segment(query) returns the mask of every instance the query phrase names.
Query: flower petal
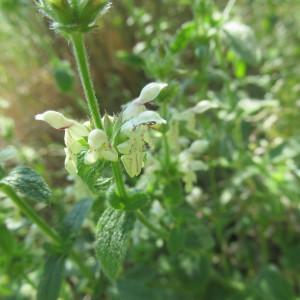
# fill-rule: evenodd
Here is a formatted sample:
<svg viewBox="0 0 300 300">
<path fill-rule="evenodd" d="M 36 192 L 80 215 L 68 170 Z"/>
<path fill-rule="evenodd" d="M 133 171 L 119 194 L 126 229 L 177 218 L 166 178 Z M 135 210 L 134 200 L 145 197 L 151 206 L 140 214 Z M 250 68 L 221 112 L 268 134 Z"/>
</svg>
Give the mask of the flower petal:
<svg viewBox="0 0 300 300">
<path fill-rule="evenodd" d="M 84 148 L 80 142 L 76 139 L 73 137 L 72 133 L 69 129 L 65 131 L 65 135 L 64 138 L 65 144 L 68 149 L 71 153 L 76 154 L 83 150 Z"/>
<path fill-rule="evenodd" d="M 86 152 L 84 159 L 84 163 L 87 164 L 87 165 L 96 163 L 99 158 L 99 156 L 100 156 L 98 151 L 94 150 L 90 150 Z"/>
<path fill-rule="evenodd" d="M 109 161 L 113 161 L 114 162 L 118 160 L 118 154 L 114 149 L 111 149 L 107 150 L 102 150 L 100 154 L 102 158 Z"/>
<path fill-rule="evenodd" d="M 143 88 L 138 98 L 138 101 L 140 104 L 144 104 L 153 100 L 160 94 L 161 90 L 165 88 L 168 84 L 165 83 L 153 82 L 154 83 L 150 83 Z"/>
<path fill-rule="evenodd" d="M 163 119 L 157 112 L 151 111 L 145 111 L 141 113 L 136 117 L 124 123 L 121 128 L 121 132 L 126 135 L 130 134 L 131 132 L 136 130 L 138 126 L 145 126 L 152 127 L 157 125 L 166 124 L 166 120 Z"/>
<path fill-rule="evenodd" d="M 122 117 L 123 121 L 126 121 L 137 116 L 138 115 L 146 109 L 144 105 L 139 103 L 137 100 L 139 99 L 137 99 L 127 104 L 123 112 L 122 113 Z"/>
<path fill-rule="evenodd" d="M 35 118 L 37 120 L 45 121 L 46 122 L 51 126 L 56 129 L 65 129 L 70 127 L 76 123 L 75 121 L 67 118 L 62 114 L 58 112 L 49 110 L 51 111 L 47 111 L 41 114 L 36 115 Z"/>
<path fill-rule="evenodd" d="M 137 152 L 129 155 L 123 155 L 121 158 L 122 161 L 126 171 L 130 177 L 134 177 L 139 175 L 140 174 L 143 167 L 143 163 L 145 155 L 143 152 Z"/>
<path fill-rule="evenodd" d="M 89 134 L 88 139 L 88 143 L 91 148 L 96 149 L 100 149 L 104 144 L 108 143 L 108 140 L 105 132 L 103 131 L 105 130 L 97 129 L 93 129 Z"/>
<path fill-rule="evenodd" d="M 75 161 L 73 156 L 66 147 L 65 149 L 64 147 L 65 155 L 65 168 L 69 174 L 75 176 L 77 173 L 77 169 Z"/>
</svg>

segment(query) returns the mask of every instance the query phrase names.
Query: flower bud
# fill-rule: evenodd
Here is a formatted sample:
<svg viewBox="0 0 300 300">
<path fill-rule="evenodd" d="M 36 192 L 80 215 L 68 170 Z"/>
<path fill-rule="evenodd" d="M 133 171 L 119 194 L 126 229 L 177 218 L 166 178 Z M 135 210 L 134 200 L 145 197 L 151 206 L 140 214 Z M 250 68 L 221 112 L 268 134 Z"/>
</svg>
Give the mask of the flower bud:
<svg viewBox="0 0 300 300">
<path fill-rule="evenodd" d="M 111 4 L 111 2 L 107 0 L 88 0 L 82 2 L 80 13 L 80 19 L 82 23 L 90 24 L 94 24 L 96 20 L 99 15 L 104 13 L 107 11 Z"/>
<path fill-rule="evenodd" d="M 153 100 L 160 94 L 161 90 L 165 88 L 169 84 L 163 83 L 158 83 L 154 82 L 145 86 L 142 90 L 138 99 L 138 100 L 140 104 L 144 104 Z"/>
<path fill-rule="evenodd" d="M 114 121 L 114 117 L 111 116 L 106 113 L 105 114 L 102 119 L 102 122 L 104 129 L 108 136 L 111 136 L 113 129 Z"/>
<path fill-rule="evenodd" d="M 109 6 L 110 2 L 109 0 L 40 0 L 39 2 L 41 10 L 43 11 L 46 16 L 50 18 L 53 22 L 53 28 L 66 33 L 79 32 L 85 32 L 93 28 L 97 18 L 101 13 L 104 13 Z"/>
</svg>

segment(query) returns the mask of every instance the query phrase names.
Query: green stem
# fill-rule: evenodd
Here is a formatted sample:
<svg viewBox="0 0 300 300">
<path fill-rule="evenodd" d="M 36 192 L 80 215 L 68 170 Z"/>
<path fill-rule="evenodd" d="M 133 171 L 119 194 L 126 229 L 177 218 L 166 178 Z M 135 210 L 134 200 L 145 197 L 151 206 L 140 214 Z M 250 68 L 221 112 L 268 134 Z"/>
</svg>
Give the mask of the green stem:
<svg viewBox="0 0 300 300">
<path fill-rule="evenodd" d="M 87 101 L 89 109 L 90 114 L 92 118 L 95 128 L 103 128 L 102 124 L 100 111 L 94 89 L 90 74 L 89 69 L 88 61 L 82 33 L 76 33 L 71 36 L 72 42 L 77 65 L 80 76 L 81 81 Z M 128 201 L 128 197 L 127 193 L 123 179 L 120 165 L 119 161 L 112 163 L 112 168 L 114 177 L 117 187 L 119 194 L 123 198 L 124 202 Z M 137 211 L 136 214 L 140 221 L 151 230 L 159 235 L 164 238 L 166 237 L 166 233 L 158 229 L 148 221 L 141 211 Z M 168 163 L 169 156 L 167 150 L 166 155 L 166 159 Z"/>
<path fill-rule="evenodd" d="M 2 191 L 13 201 L 30 220 L 39 227 L 42 232 L 53 242 L 58 245 L 62 245 L 62 241 L 60 237 L 57 232 L 50 228 L 46 222 L 38 216 L 36 212 L 24 201 L 13 191 L 13 189 L 8 186 L 4 185 L 0 185 Z"/>
<path fill-rule="evenodd" d="M 112 163 L 112 167 L 114 176 L 118 191 L 120 195 L 123 199 L 125 203 L 128 202 L 128 197 L 125 185 L 123 179 L 122 175 L 119 161 L 117 162 Z M 165 239 L 167 238 L 167 233 L 157 228 L 150 222 L 148 220 L 144 214 L 139 210 L 136 213 L 137 218 L 147 227 L 152 231 L 161 237 Z"/>
<path fill-rule="evenodd" d="M 40 230 L 57 246 L 63 248 L 63 241 L 59 234 L 54 230 L 42 219 L 38 215 L 26 202 L 17 195 L 11 187 L 4 185 L 0 184 L 0 188 L 2 192 L 6 194 L 15 204 L 33 223 L 37 225 Z M 82 273 L 86 275 L 90 280 L 94 280 L 94 276 L 90 271 L 83 263 L 81 258 L 74 250 L 70 250 L 69 254 L 71 259 L 77 264 Z"/>
<path fill-rule="evenodd" d="M 168 138 L 165 130 L 163 133 L 163 146 L 164 156 L 164 160 L 166 167 L 166 168 L 168 171 L 171 163 L 170 159 L 171 155 L 170 154 L 170 150 Z M 165 119 L 167 119 L 167 104 L 168 103 L 164 102 L 162 108 L 162 114 Z"/>
<path fill-rule="evenodd" d="M 123 199 L 125 204 L 128 198 L 127 192 L 125 186 L 123 179 L 121 170 L 120 163 L 119 161 L 112 163 L 112 168 L 114 177 L 117 187 L 119 194 Z"/>
<path fill-rule="evenodd" d="M 95 128 L 103 128 L 101 118 L 100 110 L 96 96 L 95 91 L 91 77 L 89 69 L 88 59 L 84 42 L 83 33 L 75 33 L 71 36 L 71 40 L 73 45 L 74 54 L 76 61 L 81 81 L 85 96 L 87 101 L 90 114 L 92 118 L 93 124 Z"/>
<path fill-rule="evenodd" d="M 161 237 L 161 238 L 166 239 L 168 238 L 168 233 L 160 229 L 155 226 L 150 222 L 149 221 L 143 213 L 142 211 L 138 210 L 136 211 L 136 215 L 140 222 L 145 225 L 148 229 L 152 231 Z"/>
<path fill-rule="evenodd" d="M 84 260 L 82 259 L 82 255 L 77 254 L 74 250 L 71 250 L 69 253 L 70 258 L 75 262 L 82 273 L 83 274 L 92 282 L 95 280 L 95 276 L 90 270 L 84 263 Z"/>
</svg>

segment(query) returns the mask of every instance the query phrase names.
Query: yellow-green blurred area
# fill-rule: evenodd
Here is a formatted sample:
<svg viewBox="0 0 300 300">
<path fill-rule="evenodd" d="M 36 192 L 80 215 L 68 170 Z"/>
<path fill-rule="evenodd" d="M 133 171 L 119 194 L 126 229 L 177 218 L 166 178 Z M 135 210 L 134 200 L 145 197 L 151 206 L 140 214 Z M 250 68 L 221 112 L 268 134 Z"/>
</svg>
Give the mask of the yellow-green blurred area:
<svg viewBox="0 0 300 300">
<path fill-rule="evenodd" d="M 142 176 L 133 179 L 126 177 L 128 186 L 142 187 L 150 193 L 151 203 L 146 207 L 150 220 L 170 231 L 173 240 L 167 242 L 152 235 L 144 228 L 135 228 L 133 241 L 119 281 L 115 285 L 107 281 L 102 282 L 102 298 L 91 296 L 93 287 L 71 263 L 67 266 L 67 282 L 62 290 L 61 299 L 158 300 L 299 300 L 300 290 L 300 187 L 300 0 L 114 0 L 110 9 L 99 21 L 95 29 L 85 37 L 93 80 L 102 113 L 118 114 L 124 104 L 137 97 L 142 87 L 148 82 L 157 81 L 167 82 L 169 86 L 153 106 L 168 120 L 166 139 L 157 139 L 154 153 L 149 155 Z M 50 224 L 57 224 L 65 213 L 86 191 L 79 182 L 70 180 L 64 168 L 63 133 L 35 120 L 34 116 L 47 110 L 57 110 L 76 120 L 87 121 L 88 114 L 71 47 L 64 37 L 51 29 L 49 20 L 41 14 L 33 0 L 0 0 L 0 179 L 18 164 L 29 165 L 43 176 L 53 191 L 54 197 L 50 204 L 32 204 Z M 26 256 L 10 254 L 10 246 L 3 257 L 0 250 L 0 266 L 4 271 L 0 276 L 0 299 L 33 299 L 39 274 L 45 251 L 42 244 L 43 237 L 36 228 L 29 228 L 30 224 L 5 197 L 5 204 L 0 209 L 0 231 L 2 222 L 17 238 L 17 243 L 24 245 Z M 94 254 L 93 246 L 95 226 L 106 202 L 96 196 L 93 212 L 76 246 L 91 269 L 100 272 Z M 191 174 L 182 168 L 185 162 L 180 160 L 195 140 L 200 142 L 203 151 L 195 159 L 203 167 Z M 191 119 L 175 119 L 181 113 L 190 112 L 203 99 L 207 103 L 218 103 L 215 108 L 193 114 Z M 169 169 L 164 165 L 165 147 L 170 152 Z M 193 185 L 190 190 L 185 187 L 188 175 L 192 176 Z M 179 238 L 186 234 L 186 245 Z M 20 290 L 20 295 L 14 296 Z"/>
</svg>

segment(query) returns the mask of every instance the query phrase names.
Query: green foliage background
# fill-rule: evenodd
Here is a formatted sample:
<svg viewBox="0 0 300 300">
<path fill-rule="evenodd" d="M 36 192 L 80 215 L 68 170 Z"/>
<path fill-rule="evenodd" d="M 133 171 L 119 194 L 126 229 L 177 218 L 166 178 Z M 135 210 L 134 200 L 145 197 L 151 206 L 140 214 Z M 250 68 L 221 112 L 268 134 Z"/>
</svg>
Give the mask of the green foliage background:
<svg viewBox="0 0 300 300">
<path fill-rule="evenodd" d="M 100 275 L 100 267 L 94 251 L 95 230 L 98 220 L 106 205 L 103 192 L 92 202 L 81 202 L 93 197 L 82 181 L 69 179 L 63 168 L 64 157 L 61 134 L 35 122 L 33 118 L 35 114 L 48 109 L 59 109 L 70 115 L 85 119 L 86 113 L 69 46 L 57 35 L 49 30 L 47 21 L 41 17 L 31 0 L 0 0 L 0 179 L 8 176 L 13 167 L 26 164 L 44 177 L 53 192 L 49 201 L 38 201 L 25 194 L 29 203 L 47 223 L 67 237 L 67 245 L 72 244 L 94 276 L 84 276 L 73 262 L 57 247 L 52 245 L 44 236 L 11 202 L 4 194 L 0 194 L 0 299 L 35 299 L 37 293 L 40 299 L 53 299 L 59 295 L 63 299 L 90 299 L 151 300 L 168 299 L 239 300 L 285 300 L 300 299 L 300 238 L 299 188 L 300 176 L 299 162 L 300 156 L 299 121 L 300 113 L 300 46 L 300 2 L 291 0 L 238 0 L 229 11 L 227 1 L 198 0 L 114 1 L 112 8 L 100 23 L 98 28 L 88 36 L 88 49 L 92 71 L 103 111 L 118 112 L 121 105 L 136 97 L 137 91 L 149 81 L 161 80 L 169 83 L 169 87 L 157 103 L 162 115 L 168 119 L 170 134 L 175 115 L 195 106 L 200 100 L 208 100 L 219 107 L 196 115 L 192 128 L 184 120 L 179 122 L 179 133 L 174 140 L 172 135 L 166 136 L 165 144 L 157 148 L 154 158 L 150 157 L 143 175 L 137 180 L 128 180 L 128 186 L 136 185 L 150 194 L 151 201 L 143 208 L 150 220 L 171 233 L 167 241 L 159 238 L 140 223 L 135 224 L 123 268 L 117 281 L 111 282 Z M 201 141 L 205 147 L 196 159 L 203 164 L 192 190 L 185 191 L 180 154 L 196 140 Z M 247 25 L 246 30 L 233 31 L 228 22 L 237 22 Z M 18 184 L 17 176 L 10 178 L 13 185 Z M 43 285 L 50 290 L 45 296 Z"/>
</svg>

